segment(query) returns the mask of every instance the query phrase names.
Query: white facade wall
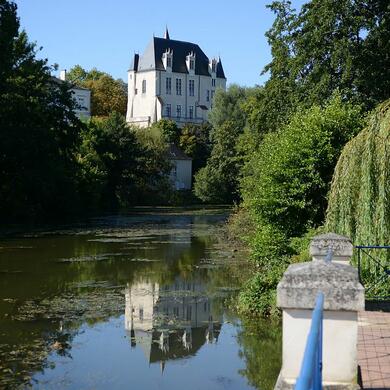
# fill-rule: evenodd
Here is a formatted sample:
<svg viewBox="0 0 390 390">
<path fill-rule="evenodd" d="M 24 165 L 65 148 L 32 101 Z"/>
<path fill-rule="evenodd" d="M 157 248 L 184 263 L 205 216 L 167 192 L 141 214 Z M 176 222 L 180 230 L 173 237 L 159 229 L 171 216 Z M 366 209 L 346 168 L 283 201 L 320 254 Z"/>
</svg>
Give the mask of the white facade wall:
<svg viewBox="0 0 390 390">
<path fill-rule="evenodd" d="M 77 109 L 75 111 L 76 114 L 80 119 L 85 118 L 89 118 L 91 115 L 91 91 L 86 89 L 72 88 L 73 97 L 76 102 L 76 103 L 81 107 Z"/>
<path fill-rule="evenodd" d="M 127 122 L 133 122 L 142 126 L 147 126 L 151 123 L 156 122 L 158 119 L 158 111 L 158 102 L 156 98 L 156 85 L 157 79 L 156 75 L 157 71 L 151 70 L 152 71 L 141 72 L 129 71 L 128 76 L 128 101 Z M 146 84 L 146 92 L 142 93 L 142 85 L 145 80 Z"/>
<path fill-rule="evenodd" d="M 173 168 L 170 175 L 170 179 L 173 185 L 176 190 L 187 190 L 191 189 L 192 181 L 192 159 L 187 160 L 183 160 L 177 159 L 179 160 L 172 160 Z"/>
<path fill-rule="evenodd" d="M 171 119 L 182 125 L 188 122 L 201 123 L 208 119 L 208 113 L 212 106 L 212 98 L 217 88 L 226 89 L 226 79 L 216 78 L 215 74 L 209 76 L 181 73 L 166 71 L 154 70 L 138 72 L 132 70 L 128 72 L 128 100 L 127 121 L 142 126 L 146 126 L 159 120 L 167 117 L 166 105 L 171 104 Z M 176 79 L 181 80 L 181 95 L 176 94 Z M 167 95 L 166 82 L 166 78 L 171 78 L 171 93 Z M 190 96 L 189 81 L 194 80 L 194 96 Z M 142 83 L 144 79 L 146 82 L 146 93 L 142 94 Z M 177 118 L 177 106 L 181 105 L 181 117 Z M 190 107 L 193 107 L 193 118 L 190 120 Z M 215 86 L 212 85 L 212 79 L 215 79 Z M 208 109 L 203 109 L 199 106 L 204 106 Z"/>
</svg>

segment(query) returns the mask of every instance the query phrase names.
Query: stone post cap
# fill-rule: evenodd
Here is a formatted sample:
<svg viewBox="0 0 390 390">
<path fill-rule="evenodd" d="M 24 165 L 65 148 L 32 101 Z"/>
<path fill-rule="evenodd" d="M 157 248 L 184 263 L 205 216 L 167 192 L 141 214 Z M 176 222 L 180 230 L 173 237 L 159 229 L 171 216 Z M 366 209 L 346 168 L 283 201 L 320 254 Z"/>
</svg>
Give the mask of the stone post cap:
<svg viewBox="0 0 390 390">
<path fill-rule="evenodd" d="M 364 310 L 365 299 L 364 298 L 364 287 L 359 283 L 358 273 L 356 269 L 349 265 L 322 261 L 315 261 L 290 265 L 278 285 L 277 290 L 277 306 L 283 309 L 314 309 L 316 297 L 319 291 L 324 292 L 324 310 L 349 311 L 355 311 Z"/>
<path fill-rule="evenodd" d="M 309 250 L 312 257 L 325 257 L 330 248 L 333 252 L 333 258 L 350 258 L 353 253 L 353 246 L 351 240 L 347 237 L 333 233 L 327 233 L 325 234 L 317 235 L 311 241 Z"/>
</svg>

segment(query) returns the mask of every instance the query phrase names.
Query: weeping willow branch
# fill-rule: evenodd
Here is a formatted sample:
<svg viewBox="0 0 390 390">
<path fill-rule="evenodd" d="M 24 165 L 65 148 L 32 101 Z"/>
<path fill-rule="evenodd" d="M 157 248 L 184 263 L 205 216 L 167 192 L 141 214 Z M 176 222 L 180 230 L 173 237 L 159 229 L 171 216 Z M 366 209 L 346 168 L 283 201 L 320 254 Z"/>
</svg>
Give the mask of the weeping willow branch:
<svg viewBox="0 0 390 390">
<path fill-rule="evenodd" d="M 379 106 L 373 113 L 366 128 L 362 131 L 346 145 L 338 161 L 333 178 L 329 199 L 326 222 L 326 229 L 350 236 L 355 244 L 370 245 L 382 245 L 389 244 L 390 238 L 390 130 L 390 99 Z"/>
</svg>

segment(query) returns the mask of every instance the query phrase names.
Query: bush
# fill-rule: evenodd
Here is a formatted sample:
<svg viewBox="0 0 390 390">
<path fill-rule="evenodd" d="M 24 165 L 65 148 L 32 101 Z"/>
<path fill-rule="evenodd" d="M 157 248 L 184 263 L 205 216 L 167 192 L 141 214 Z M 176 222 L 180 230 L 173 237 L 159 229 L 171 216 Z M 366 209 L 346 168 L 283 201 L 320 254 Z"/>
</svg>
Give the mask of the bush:
<svg viewBox="0 0 390 390">
<path fill-rule="evenodd" d="M 243 287 L 238 299 L 239 309 L 243 314 L 254 316 L 274 316 L 279 314 L 278 310 L 276 307 L 276 288 L 287 266 L 286 259 L 281 258 L 280 263 L 256 273 Z"/>
<path fill-rule="evenodd" d="M 300 110 L 293 116 L 288 124 L 275 133 L 268 134 L 259 148 L 245 168 L 246 175 L 242 181 L 242 194 L 244 201 L 244 206 L 248 208 L 257 222 L 261 225 L 272 225 L 274 229 L 282 231 L 287 237 L 302 236 L 309 228 L 318 226 L 323 223 L 327 204 L 326 197 L 329 190 L 334 168 L 341 151 L 346 142 L 354 136 L 361 127 L 362 123 L 360 108 L 342 102 L 340 96 L 335 96 L 325 107 L 315 106 L 307 110 Z"/>
<path fill-rule="evenodd" d="M 241 182 L 242 186 L 243 206 L 247 209 L 255 227 L 253 234 L 248 238 L 253 258 L 259 271 L 245 286 L 239 297 L 240 310 L 254 314 L 270 315 L 275 312 L 275 291 L 277 285 L 288 263 L 308 260 L 307 248 L 311 238 L 323 223 L 326 207 L 326 196 L 329 189 L 334 168 L 343 146 L 361 128 L 362 118 L 359 108 L 342 102 L 341 97 L 337 95 L 323 107 L 315 106 L 306 110 L 299 110 L 284 127 L 275 133 L 267 134 L 259 148 L 245 166 L 244 177 Z"/>
</svg>

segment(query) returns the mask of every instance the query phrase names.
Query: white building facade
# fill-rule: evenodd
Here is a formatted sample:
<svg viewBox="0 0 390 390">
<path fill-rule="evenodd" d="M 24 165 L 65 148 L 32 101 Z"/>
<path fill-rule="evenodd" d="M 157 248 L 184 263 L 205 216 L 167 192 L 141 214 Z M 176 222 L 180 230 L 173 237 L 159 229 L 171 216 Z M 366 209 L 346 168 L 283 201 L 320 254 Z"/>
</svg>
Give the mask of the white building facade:
<svg viewBox="0 0 390 390">
<path fill-rule="evenodd" d="M 73 98 L 77 104 L 77 108 L 74 111 L 78 118 L 83 119 L 89 119 L 91 115 L 91 92 L 89 89 L 73 85 L 71 89 Z M 62 70 L 60 73 L 60 81 L 67 81 L 66 74 L 66 70 Z"/>
<path fill-rule="evenodd" d="M 220 58 L 210 60 L 197 44 L 170 39 L 168 31 L 166 31 L 164 38 L 153 38 L 142 56 L 135 54 L 132 64 L 128 72 L 128 93 L 127 122 L 145 127 L 163 118 L 174 120 L 180 126 L 186 123 L 202 123 L 208 119 L 208 112 L 211 108 L 214 95 L 217 88 L 226 89 L 226 79 Z"/>
<path fill-rule="evenodd" d="M 171 144 L 168 151 L 168 158 L 172 165 L 172 168 L 170 174 L 170 180 L 172 185 L 175 190 L 190 190 L 192 185 L 192 159 L 187 156 L 175 145 Z"/>
</svg>

